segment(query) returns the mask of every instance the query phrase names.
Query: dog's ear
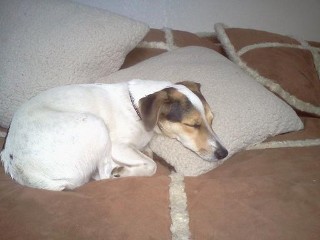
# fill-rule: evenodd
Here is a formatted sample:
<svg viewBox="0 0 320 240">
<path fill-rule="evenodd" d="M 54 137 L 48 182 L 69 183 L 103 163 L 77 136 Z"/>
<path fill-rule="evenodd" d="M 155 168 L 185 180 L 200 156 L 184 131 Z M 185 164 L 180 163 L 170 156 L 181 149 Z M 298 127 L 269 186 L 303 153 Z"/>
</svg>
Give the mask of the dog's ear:
<svg viewBox="0 0 320 240">
<path fill-rule="evenodd" d="M 163 89 L 163 90 L 156 92 L 145 97 L 140 99 L 139 102 L 139 107 L 143 123 L 147 131 L 149 131 L 153 129 L 157 123 L 161 112 L 163 112 L 166 108 L 165 106 L 168 101 L 168 93 L 167 89 Z"/>
<path fill-rule="evenodd" d="M 191 91 L 201 93 L 200 89 L 201 87 L 201 85 L 202 84 L 191 81 L 183 81 L 179 82 L 176 84 L 180 84 L 185 86 L 191 90 Z"/>
</svg>

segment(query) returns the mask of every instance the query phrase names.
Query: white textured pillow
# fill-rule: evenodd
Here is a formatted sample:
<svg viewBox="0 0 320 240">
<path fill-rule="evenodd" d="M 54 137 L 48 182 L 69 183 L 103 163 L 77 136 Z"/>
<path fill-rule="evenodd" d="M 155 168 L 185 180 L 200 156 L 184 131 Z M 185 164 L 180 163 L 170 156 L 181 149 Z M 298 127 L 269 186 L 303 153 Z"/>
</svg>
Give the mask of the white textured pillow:
<svg viewBox="0 0 320 240">
<path fill-rule="evenodd" d="M 233 63 L 213 50 L 200 47 L 187 47 L 175 50 L 171 52 L 165 53 L 142 62 L 130 68 L 119 71 L 110 75 L 106 78 L 100 79 L 100 82 L 109 83 L 122 81 L 137 78 L 144 79 L 167 80 L 174 82 L 185 80 L 189 80 L 198 82 L 202 85 L 201 90 L 212 109 L 215 116 L 213 128 L 226 147 L 229 151 L 229 157 L 238 151 L 250 145 L 258 143 L 271 136 L 286 132 L 303 129 L 303 125 L 300 119 L 292 109 L 287 104 L 263 87 Z M 191 151 L 183 147 L 178 141 L 159 135 L 154 138 L 151 143 L 151 147 L 154 152 L 165 159 L 169 163 L 175 167 L 177 171 L 185 175 L 192 176 L 198 175 L 206 172 L 216 167 L 220 163 L 214 162 L 207 162 L 203 160 Z"/>
<path fill-rule="evenodd" d="M 1 0 L 0 5 L 0 57 L 0 124 L 3 128 L 8 126 L 14 112 L 20 104 L 37 93 L 51 87 L 73 83 L 89 83 L 101 77 L 116 71 L 120 68 L 126 56 L 142 39 L 149 30 L 148 25 L 106 11 L 100 10 L 64 0 Z"/>
</svg>

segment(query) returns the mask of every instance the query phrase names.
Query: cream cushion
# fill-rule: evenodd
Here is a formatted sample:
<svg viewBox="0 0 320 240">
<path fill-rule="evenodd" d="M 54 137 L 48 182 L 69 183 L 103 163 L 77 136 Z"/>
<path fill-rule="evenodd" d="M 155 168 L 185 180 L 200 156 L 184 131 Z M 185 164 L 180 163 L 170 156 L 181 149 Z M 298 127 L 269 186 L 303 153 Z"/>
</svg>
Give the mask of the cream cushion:
<svg viewBox="0 0 320 240">
<path fill-rule="evenodd" d="M 116 71 L 120 68 L 126 56 L 142 39 L 149 30 L 148 25 L 115 14 L 104 10 L 100 10 L 69 1 L 51 0 L 1 0 L 0 5 L 0 57 L 0 126 L 8 127 L 14 112 L 20 104 L 39 92 L 55 86 L 76 83 L 92 83 L 98 78 Z"/>
<path fill-rule="evenodd" d="M 235 153 L 251 145 L 262 142 L 268 137 L 287 132 L 299 130 L 303 128 L 303 124 L 291 107 L 266 89 L 243 71 L 236 65 L 218 53 L 210 49 L 201 47 L 187 47 L 171 51 L 149 59 L 129 68 L 119 71 L 99 80 L 99 82 L 107 83 L 125 81 L 135 78 L 141 79 L 168 80 L 175 82 L 183 80 L 189 80 L 201 83 L 201 88 L 202 92 L 212 109 L 215 116 L 213 124 L 213 128 L 225 146 L 229 151 L 229 157 Z M 177 141 L 164 136 L 158 135 L 151 141 L 151 147 L 154 152 L 165 159 L 170 164 L 174 166 L 178 172 L 188 176 L 195 176 L 207 172 L 220 164 L 217 162 L 208 162 L 203 160 L 191 151 L 185 148 Z"/>
</svg>

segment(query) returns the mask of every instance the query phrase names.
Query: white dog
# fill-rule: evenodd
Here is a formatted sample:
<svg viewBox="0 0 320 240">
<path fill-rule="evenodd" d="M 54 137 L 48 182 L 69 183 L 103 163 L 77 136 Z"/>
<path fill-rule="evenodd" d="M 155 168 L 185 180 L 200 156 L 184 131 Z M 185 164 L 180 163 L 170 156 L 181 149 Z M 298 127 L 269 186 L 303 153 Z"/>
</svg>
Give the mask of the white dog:
<svg viewBox="0 0 320 240">
<path fill-rule="evenodd" d="M 192 150 L 205 160 L 212 161 L 226 157 L 228 153 L 219 141 L 211 127 L 213 116 L 207 103 L 200 92 L 200 85 L 192 82 L 183 82 L 176 84 L 162 81 L 130 80 L 132 81 L 115 84 L 96 84 L 70 85 L 51 89 L 41 93 L 21 106 L 15 114 L 12 121 L 1 157 L 6 172 L 20 184 L 32 187 L 53 190 L 73 189 L 87 182 L 92 178 L 97 180 L 115 177 L 134 176 L 149 176 L 154 174 L 156 170 L 156 163 L 150 158 L 141 152 L 145 150 L 155 131 L 180 141 L 183 145 Z"/>
</svg>

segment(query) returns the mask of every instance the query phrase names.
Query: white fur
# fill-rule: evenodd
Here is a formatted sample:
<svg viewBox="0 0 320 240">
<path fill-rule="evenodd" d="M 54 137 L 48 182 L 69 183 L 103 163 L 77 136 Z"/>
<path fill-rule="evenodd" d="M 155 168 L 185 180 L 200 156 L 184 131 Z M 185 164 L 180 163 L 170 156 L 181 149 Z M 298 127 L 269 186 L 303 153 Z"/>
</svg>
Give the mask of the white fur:
<svg viewBox="0 0 320 240">
<path fill-rule="evenodd" d="M 5 149 L 1 152 L 1 158 L 6 172 L 20 184 L 33 187 L 54 190 L 73 189 L 87 182 L 92 178 L 97 180 L 115 177 L 132 176 L 149 176 L 154 174 L 156 170 L 156 165 L 152 159 L 142 153 L 152 138 L 154 131 L 146 131 L 141 120 L 135 111 L 129 96 L 129 90 L 133 98 L 134 102 L 137 107 L 139 99 L 170 86 L 174 86 L 184 93 L 199 110 L 204 112 L 201 102 L 193 93 L 184 86 L 162 81 L 132 80 L 128 82 L 113 84 L 92 84 L 72 85 L 59 87 L 43 92 L 22 105 L 14 115 L 6 141 Z"/>
<path fill-rule="evenodd" d="M 112 84 L 72 85 L 50 89 L 40 94 L 21 106 L 13 118 L 4 149 L 1 156 L 6 172 L 21 184 L 34 187 L 55 190 L 71 189 L 79 186 L 89 181 L 91 177 L 98 179 L 112 178 L 111 170 L 120 165 L 133 165 L 130 170 L 122 169 L 122 175 L 128 176 L 133 175 L 153 175 L 156 170 L 156 164 L 148 157 L 141 153 L 151 139 L 153 132 L 147 132 L 134 109 L 129 97 L 128 83 Z M 148 95 L 148 85 L 152 86 L 151 92 L 171 84 L 161 82 L 131 81 L 132 94 L 137 102 L 141 96 Z"/>
</svg>

